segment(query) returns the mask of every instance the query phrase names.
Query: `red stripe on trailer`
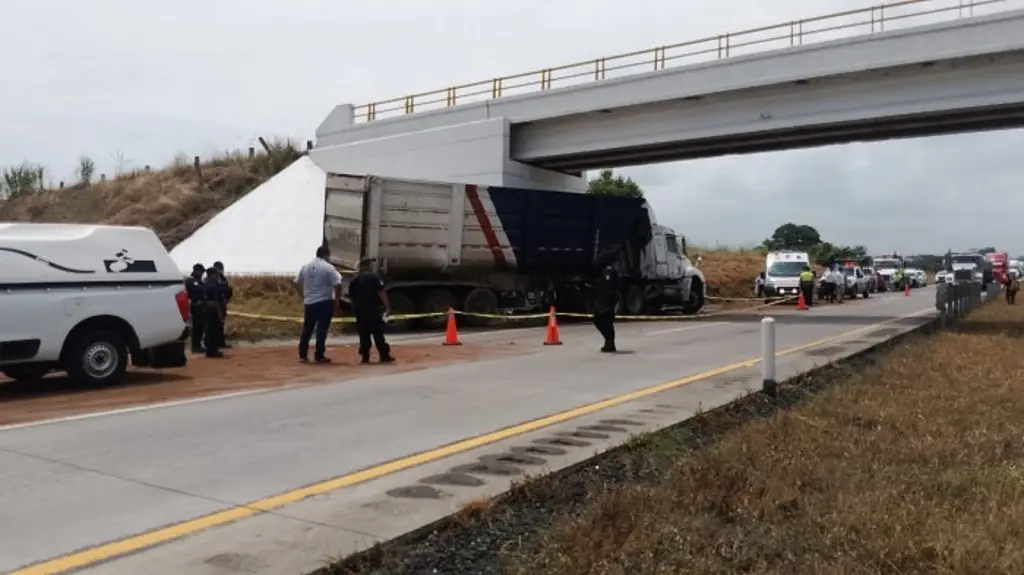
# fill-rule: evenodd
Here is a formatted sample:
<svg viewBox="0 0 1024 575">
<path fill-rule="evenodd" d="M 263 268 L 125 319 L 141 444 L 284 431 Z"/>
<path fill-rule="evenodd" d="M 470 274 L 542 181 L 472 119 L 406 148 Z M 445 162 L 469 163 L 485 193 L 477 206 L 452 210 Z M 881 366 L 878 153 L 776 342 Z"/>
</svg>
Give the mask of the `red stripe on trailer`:
<svg viewBox="0 0 1024 575">
<path fill-rule="evenodd" d="M 465 186 L 466 196 L 470 203 L 486 241 L 488 249 L 492 252 L 496 265 L 500 268 L 507 268 L 507 262 L 489 217 L 480 198 L 477 186 L 469 184 Z"/>
</svg>

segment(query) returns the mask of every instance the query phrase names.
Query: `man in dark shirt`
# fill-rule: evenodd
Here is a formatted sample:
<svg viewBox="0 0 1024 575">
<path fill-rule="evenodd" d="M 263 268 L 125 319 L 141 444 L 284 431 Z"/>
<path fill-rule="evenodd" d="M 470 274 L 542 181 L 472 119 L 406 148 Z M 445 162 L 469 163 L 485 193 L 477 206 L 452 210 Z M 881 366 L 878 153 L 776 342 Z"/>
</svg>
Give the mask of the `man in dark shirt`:
<svg viewBox="0 0 1024 575">
<path fill-rule="evenodd" d="M 361 363 L 369 363 L 369 355 L 372 341 L 377 350 L 381 363 L 389 363 L 394 361 L 384 335 L 384 316 L 390 314 L 390 304 L 384 289 L 384 282 L 379 276 L 371 271 L 372 260 L 364 257 L 359 263 L 359 273 L 349 284 L 348 293 L 354 311 L 359 339 L 359 353 L 362 358 Z"/>
<path fill-rule="evenodd" d="M 615 309 L 618 303 L 621 286 L 620 276 L 610 264 L 605 263 L 600 268 L 593 282 L 593 323 L 604 338 L 604 345 L 600 351 L 607 353 L 616 353 L 614 324 L 615 316 Z"/>
<path fill-rule="evenodd" d="M 206 357 L 219 358 L 225 355 L 218 349 L 224 339 L 224 317 L 226 312 L 222 282 L 219 270 L 211 266 L 206 272 L 206 277 L 203 284 L 203 294 L 205 299 Z"/>
<path fill-rule="evenodd" d="M 191 275 L 185 281 L 186 289 L 190 303 L 191 329 L 191 348 L 193 353 L 204 353 L 203 339 L 205 332 L 205 321 L 206 309 L 203 280 L 205 268 L 202 264 L 196 263 L 193 267 Z"/>
<path fill-rule="evenodd" d="M 221 288 L 221 297 L 224 308 L 225 322 L 226 320 L 226 311 L 233 294 L 233 289 L 226 278 L 224 264 L 220 261 L 216 261 L 212 266 L 217 269 L 219 276 L 219 280 Z M 223 339 L 218 342 L 218 347 L 224 349 L 230 349 L 232 346 Z"/>
</svg>

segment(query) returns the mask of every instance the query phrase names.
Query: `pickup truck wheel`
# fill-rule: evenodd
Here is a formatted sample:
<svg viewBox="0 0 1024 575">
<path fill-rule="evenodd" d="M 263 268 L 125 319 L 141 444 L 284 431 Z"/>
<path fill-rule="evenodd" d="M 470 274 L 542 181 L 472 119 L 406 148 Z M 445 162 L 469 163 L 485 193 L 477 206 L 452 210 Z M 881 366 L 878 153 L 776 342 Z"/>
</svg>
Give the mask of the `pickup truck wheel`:
<svg viewBox="0 0 1024 575">
<path fill-rule="evenodd" d="M 410 297 L 404 293 L 395 291 L 397 292 L 388 292 L 388 297 L 391 308 L 392 315 L 398 316 L 416 313 L 415 305 Z M 393 331 L 402 331 L 410 329 L 414 325 L 414 320 L 392 320 L 389 323 Z"/>
<path fill-rule="evenodd" d="M 421 313 L 444 313 L 453 308 L 457 307 L 455 297 L 451 291 L 445 288 L 436 288 L 428 291 L 421 300 L 418 310 Z M 437 329 L 442 328 L 446 325 L 447 319 L 446 315 L 424 318 L 422 321 L 424 326 L 431 329 Z"/>
<path fill-rule="evenodd" d="M 490 289 L 484 288 L 473 288 L 466 296 L 463 301 L 462 310 L 468 313 L 492 315 L 497 314 L 498 301 L 496 296 Z M 475 327 L 485 327 L 489 325 L 494 321 L 493 318 L 487 318 L 468 315 L 464 319 L 468 326 Z"/>
<path fill-rule="evenodd" d="M 65 369 L 73 382 L 79 385 L 93 387 L 113 385 L 121 381 L 127 368 L 129 358 L 127 345 L 119 335 L 113 332 L 101 330 L 81 333 L 75 336 L 69 345 L 64 356 Z"/>
<path fill-rule="evenodd" d="M 20 382 L 34 382 L 43 379 L 49 372 L 51 368 L 38 364 L 17 364 L 5 367 L 0 372 L 11 379 Z"/>
<path fill-rule="evenodd" d="M 870 295 L 871 290 L 869 289 L 865 289 L 865 290 L 863 293 L 863 297 L 864 299 L 868 299 Z"/>
<path fill-rule="evenodd" d="M 643 315 L 646 310 L 646 298 L 642 286 L 634 284 L 627 288 L 625 296 L 625 315 L 629 315 L 634 316 Z"/>
</svg>

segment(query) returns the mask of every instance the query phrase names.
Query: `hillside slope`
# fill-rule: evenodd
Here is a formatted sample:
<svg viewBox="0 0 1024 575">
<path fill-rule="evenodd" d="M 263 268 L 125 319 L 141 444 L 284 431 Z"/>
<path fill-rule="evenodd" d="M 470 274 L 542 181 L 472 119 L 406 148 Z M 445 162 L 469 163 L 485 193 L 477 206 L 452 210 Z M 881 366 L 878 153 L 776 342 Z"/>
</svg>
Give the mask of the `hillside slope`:
<svg viewBox="0 0 1024 575">
<path fill-rule="evenodd" d="M 201 165 L 199 171 L 185 162 L 179 162 L 164 170 L 147 172 L 139 171 L 126 174 L 116 179 L 25 195 L 0 203 L 0 221 L 79 222 L 148 226 L 156 232 L 166 247 L 171 248 L 190 235 L 215 215 L 289 165 L 303 155 L 296 147 L 286 143 L 270 145 L 270 151 L 250 158 L 241 153 L 230 154 Z"/>
</svg>

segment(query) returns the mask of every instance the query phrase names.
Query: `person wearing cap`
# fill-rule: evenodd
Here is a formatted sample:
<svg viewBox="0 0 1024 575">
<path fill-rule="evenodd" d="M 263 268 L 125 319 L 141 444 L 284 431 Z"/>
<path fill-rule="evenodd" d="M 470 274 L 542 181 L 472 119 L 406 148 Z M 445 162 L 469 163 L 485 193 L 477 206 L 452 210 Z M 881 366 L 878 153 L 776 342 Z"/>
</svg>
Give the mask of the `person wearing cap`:
<svg viewBox="0 0 1024 575">
<path fill-rule="evenodd" d="M 389 363 L 395 361 L 385 337 L 384 330 L 387 315 L 390 315 L 390 303 L 387 296 L 382 278 L 372 271 L 372 258 L 362 258 L 358 265 L 358 274 L 349 284 L 348 293 L 355 316 L 359 340 L 358 352 L 361 357 L 361 363 L 369 363 L 371 342 L 376 349 L 381 363 Z"/>
<path fill-rule="evenodd" d="M 315 331 L 316 336 L 314 361 L 319 364 L 332 362 L 326 355 L 326 341 L 336 304 L 340 306 L 342 283 L 342 278 L 339 272 L 328 260 L 330 253 L 326 246 L 322 246 L 317 249 L 315 258 L 300 269 L 295 280 L 303 292 L 304 315 L 298 348 L 299 359 L 303 362 L 308 362 L 309 341 Z"/>
<path fill-rule="evenodd" d="M 185 287 L 189 298 L 191 323 L 190 332 L 192 354 L 204 353 L 203 339 L 205 334 L 205 298 L 203 277 L 206 269 L 200 262 L 193 265 L 192 274 L 185 279 Z"/>
<path fill-rule="evenodd" d="M 220 358 L 225 355 L 219 349 L 221 343 L 224 339 L 224 319 L 226 310 L 223 296 L 222 281 L 219 270 L 213 266 L 206 270 L 206 275 L 203 285 L 203 294 L 205 302 L 204 315 L 205 335 L 205 356 L 211 358 Z"/>
<path fill-rule="evenodd" d="M 221 298 L 223 302 L 226 322 L 226 311 L 233 294 L 233 290 L 228 281 L 225 274 L 224 264 L 220 261 L 215 261 L 213 267 L 217 269 L 221 288 Z M 218 347 L 222 349 L 230 349 L 232 346 L 224 340 L 218 341 Z"/>
</svg>

